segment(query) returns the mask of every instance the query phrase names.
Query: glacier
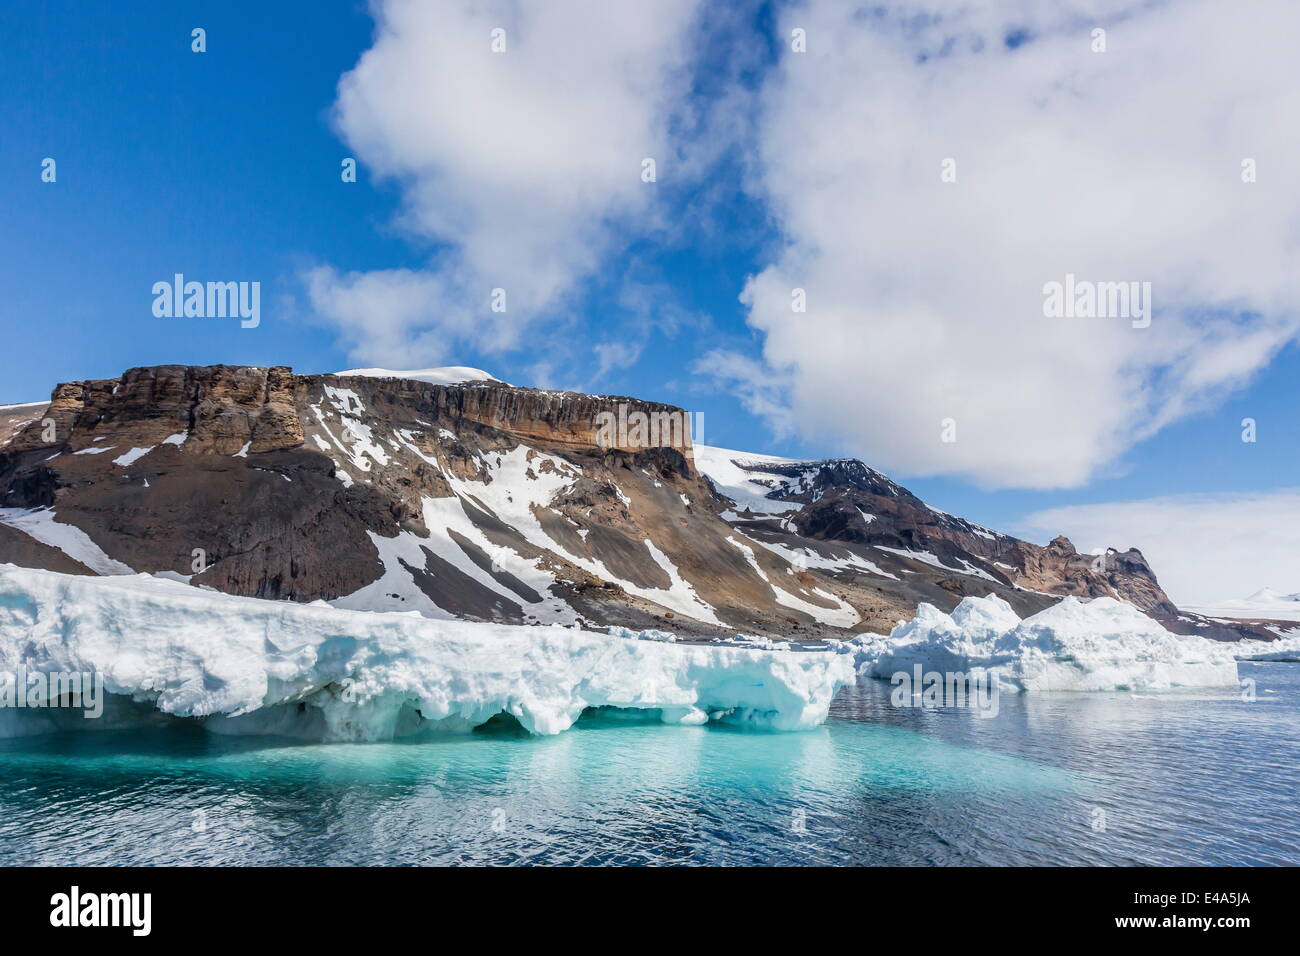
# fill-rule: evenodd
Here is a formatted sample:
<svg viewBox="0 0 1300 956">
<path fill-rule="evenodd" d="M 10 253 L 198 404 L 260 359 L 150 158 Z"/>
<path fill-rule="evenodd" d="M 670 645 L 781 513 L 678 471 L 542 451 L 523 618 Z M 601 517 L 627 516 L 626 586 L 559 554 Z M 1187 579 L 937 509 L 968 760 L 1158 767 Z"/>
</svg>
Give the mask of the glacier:
<svg viewBox="0 0 1300 956">
<path fill-rule="evenodd" d="M 465 732 L 500 714 L 512 715 L 529 732 L 543 736 L 563 732 L 588 708 L 615 708 L 650 712 L 666 723 L 703 724 L 713 721 L 771 730 L 803 730 L 823 723 L 836 690 L 855 679 L 851 659 L 841 654 L 640 640 L 555 625 L 530 627 L 429 619 L 416 612 L 372 612 L 233 596 L 143 574 L 96 578 L 0 565 L 0 672 L 96 673 L 112 703 L 100 721 L 77 722 L 78 728 L 133 726 L 137 721 L 192 717 L 216 733 L 283 735 L 329 741 L 377 741 L 427 732 Z M 23 711 L 5 707 L 0 715 L 0 736 L 56 730 L 65 715 L 56 710 Z"/>
<path fill-rule="evenodd" d="M 845 643 L 839 650 L 853 657 L 860 676 L 887 680 L 918 665 L 925 671 L 957 673 L 981 669 L 997 675 L 999 691 L 1144 691 L 1188 687 L 1235 687 L 1239 685 L 1233 645 L 1172 633 L 1131 605 L 1105 596 L 1084 602 L 1072 596 L 1022 621 L 1007 602 L 992 594 L 986 597 L 965 597 L 949 615 L 928 604 L 921 604 L 913 621 L 897 625 L 889 635 L 863 634 Z"/>
</svg>

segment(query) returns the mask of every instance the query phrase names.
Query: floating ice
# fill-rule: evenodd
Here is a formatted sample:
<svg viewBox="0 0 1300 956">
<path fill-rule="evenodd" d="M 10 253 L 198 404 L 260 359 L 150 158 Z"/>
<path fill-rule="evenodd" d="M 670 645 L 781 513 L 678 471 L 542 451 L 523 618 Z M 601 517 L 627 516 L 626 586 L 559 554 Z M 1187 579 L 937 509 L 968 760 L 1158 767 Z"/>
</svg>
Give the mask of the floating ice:
<svg viewBox="0 0 1300 956">
<path fill-rule="evenodd" d="M 1238 660 L 1262 662 L 1273 661 L 1300 662 L 1300 631 L 1294 628 L 1286 631 L 1280 631 L 1282 637 L 1275 641 L 1241 641 L 1231 645 L 1234 655 Z"/>
<path fill-rule="evenodd" d="M 505 712 L 534 734 L 554 734 L 569 728 L 587 707 L 612 707 L 657 712 L 666 723 L 700 723 L 717 720 L 779 730 L 807 729 L 823 722 L 836 689 L 853 680 L 851 657 L 829 653 L 774 653 L 745 648 L 635 640 L 563 627 L 525 627 L 426 619 L 417 614 L 363 612 L 231 596 L 147 576 L 92 578 L 0 565 L 0 671 L 96 672 L 108 693 L 132 698 L 166 714 L 203 719 L 209 729 L 225 733 L 283 734 L 327 740 L 381 740 L 428 730 L 467 730 Z"/>
<path fill-rule="evenodd" d="M 918 663 L 927 671 L 968 672 L 975 668 L 997 671 L 1001 690 L 1154 690 L 1175 687 L 1236 686 L 1238 681 L 1233 646 L 1200 638 L 1175 635 L 1131 605 L 1107 597 L 1084 602 L 1072 597 L 1022 621 L 1006 601 L 992 594 L 986 598 L 966 597 L 949 616 L 929 604 L 921 604 L 913 621 L 896 626 L 888 637 L 864 633 L 843 648 L 855 654 L 861 676 L 889 679 L 896 672 L 909 672 Z"/>
</svg>

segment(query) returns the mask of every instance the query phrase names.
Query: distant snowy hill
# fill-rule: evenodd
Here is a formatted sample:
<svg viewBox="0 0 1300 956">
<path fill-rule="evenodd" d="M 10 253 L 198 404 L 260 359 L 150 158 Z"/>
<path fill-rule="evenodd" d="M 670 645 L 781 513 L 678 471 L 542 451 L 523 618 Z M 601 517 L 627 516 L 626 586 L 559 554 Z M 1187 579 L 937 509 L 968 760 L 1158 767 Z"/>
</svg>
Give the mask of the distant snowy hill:
<svg viewBox="0 0 1300 956">
<path fill-rule="evenodd" d="M 333 373 L 341 377 L 359 376 L 377 378 L 392 378 L 419 381 L 439 385 L 454 385 L 469 382 L 500 382 L 495 377 L 484 371 L 476 368 L 456 366 L 441 367 L 406 371 L 375 368 L 352 369 Z"/>
<path fill-rule="evenodd" d="M 1300 621 L 1300 593 L 1284 594 L 1269 588 L 1264 588 L 1245 598 L 1225 600 L 1212 604 L 1192 606 L 1186 609 L 1209 617 L 1254 620 Z"/>
</svg>

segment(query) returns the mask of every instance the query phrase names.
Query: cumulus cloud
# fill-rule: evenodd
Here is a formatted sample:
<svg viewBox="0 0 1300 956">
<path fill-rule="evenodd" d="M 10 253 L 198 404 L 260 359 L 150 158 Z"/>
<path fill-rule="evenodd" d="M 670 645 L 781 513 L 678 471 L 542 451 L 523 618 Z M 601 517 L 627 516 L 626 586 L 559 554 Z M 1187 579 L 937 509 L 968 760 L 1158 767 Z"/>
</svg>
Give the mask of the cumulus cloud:
<svg viewBox="0 0 1300 956">
<path fill-rule="evenodd" d="M 1286 594 L 1300 591 L 1300 554 L 1296 550 L 1295 529 L 1300 526 L 1300 487 L 1249 494 L 1186 495 L 1055 508 L 1030 514 L 1019 531 L 1044 538 L 1064 532 L 1082 552 L 1110 546 L 1125 548 L 1135 543 L 1149 560 L 1167 594 L 1179 605 L 1211 604 L 1224 599 L 1243 598 L 1267 586 Z"/>
<path fill-rule="evenodd" d="M 1300 186 L 1293 160 L 1300 152 L 1300 89 L 1292 39 L 1300 33 L 1300 5 L 1284 0 L 1242 2 L 1227 10 L 1216 0 L 1165 4 L 1088 0 L 1057 4 L 939 0 L 862 5 L 812 0 L 779 18 L 784 51 L 760 95 L 757 189 L 768 202 L 788 245 L 743 291 L 750 324 L 763 333 L 764 363 L 750 377 L 767 405 L 774 371 L 788 381 L 781 414 L 881 466 L 911 475 L 956 474 L 988 486 L 1067 487 L 1083 483 L 1145 437 L 1245 384 L 1300 330 L 1300 283 L 1295 282 Z M 1150 281 L 1155 308 L 1149 328 L 1122 318 L 1046 318 L 1043 287 L 1069 274 L 1089 281 Z M 788 52 L 794 28 L 806 30 L 807 53 Z M 1243 159 L 1257 162 L 1258 182 L 1242 182 Z M 794 288 L 806 290 L 807 312 L 792 311 Z M 956 420 L 956 442 L 942 442 L 942 421 Z M 1094 52 L 1094 27 L 1106 30 L 1106 52 Z M 956 182 L 941 180 L 944 160 L 955 159 Z"/>
<path fill-rule="evenodd" d="M 564 297 L 630 235 L 629 221 L 653 219 L 653 186 L 642 181 L 642 159 L 655 158 L 661 176 L 675 159 L 668 131 L 674 108 L 685 99 L 696 0 L 663 0 L 654 4 L 553 0 L 544 3 L 381 0 L 374 7 L 377 24 L 374 44 L 339 82 L 335 126 L 361 162 L 380 178 L 399 183 L 403 199 L 402 227 L 438 246 L 427 269 L 350 272 L 323 265 L 306 274 L 308 294 L 317 313 L 339 326 L 352 359 L 366 363 L 437 361 L 462 344 L 491 349 L 512 347 L 532 320 L 563 305 Z M 492 289 L 506 290 L 506 312 L 490 311 Z M 504 29 L 505 53 L 491 51 L 492 30 Z"/>
</svg>

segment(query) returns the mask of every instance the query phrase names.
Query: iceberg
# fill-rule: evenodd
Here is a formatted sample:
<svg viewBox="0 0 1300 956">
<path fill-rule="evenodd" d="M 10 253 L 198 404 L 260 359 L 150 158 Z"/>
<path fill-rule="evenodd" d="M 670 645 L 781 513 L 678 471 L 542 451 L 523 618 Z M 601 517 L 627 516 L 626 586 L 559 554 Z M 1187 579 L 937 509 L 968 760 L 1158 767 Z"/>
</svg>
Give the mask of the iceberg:
<svg viewBox="0 0 1300 956">
<path fill-rule="evenodd" d="M 1214 687 L 1239 686 L 1232 645 L 1172 633 L 1131 605 L 1105 596 L 1085 602 L 1071 596 L 1023 621 L 1001 597 L 965 597 L 949 615 L 928 604 L 921 604 L 914 619 L 896 626 L 888 636 L 865 634 L 848 641 L 842 651 L 854 657 L 860 676 L 887 680 L 920 664 L 923 670 L 954 673 L 982 669 L 997 675 L 999 691 L 1145 691 L 1184 687 Z"/>
<path fill-rule="evenodd" d="M 1242 641 L 1233 645 L 1233 653 L 1237 660 L 1255 662 L 1300 662 L 1300 635 L 1294 629 L 1284 633 L 1277 641 Z"/>
<path fill-rule="evenodd" d="M 530 627 L 428 619 L 415 612 L 369 612 L 233 596 L 143 574 L 96 578 L 0 565 L 0 671 L 47 674 L 96 673 L 115 706 L 106 709 L 104 721 L 79 721 L 77 727 L 119 726 L 134 714 L 198 719 L 213 732 L 287 735 L 316 740 L 375 741 L 431 731 L 467 731 L 500 714 L 512 715 L 529 732 L 548 736 L 569 728 L 588 707 L 649 711 L 668 723 L 695 724 L 717 721 L 770 730 L 806 730 L 823 722 L 838 687 L 854 681 L 852 659 L 830 652 L 799 652 L 642 640 L 554 625 Z M 8 708 L 0 718 L 0 734 L 22 733 L 26 718 L 53 721 L 55 711 L 17 714 Z"/>
</svg>

